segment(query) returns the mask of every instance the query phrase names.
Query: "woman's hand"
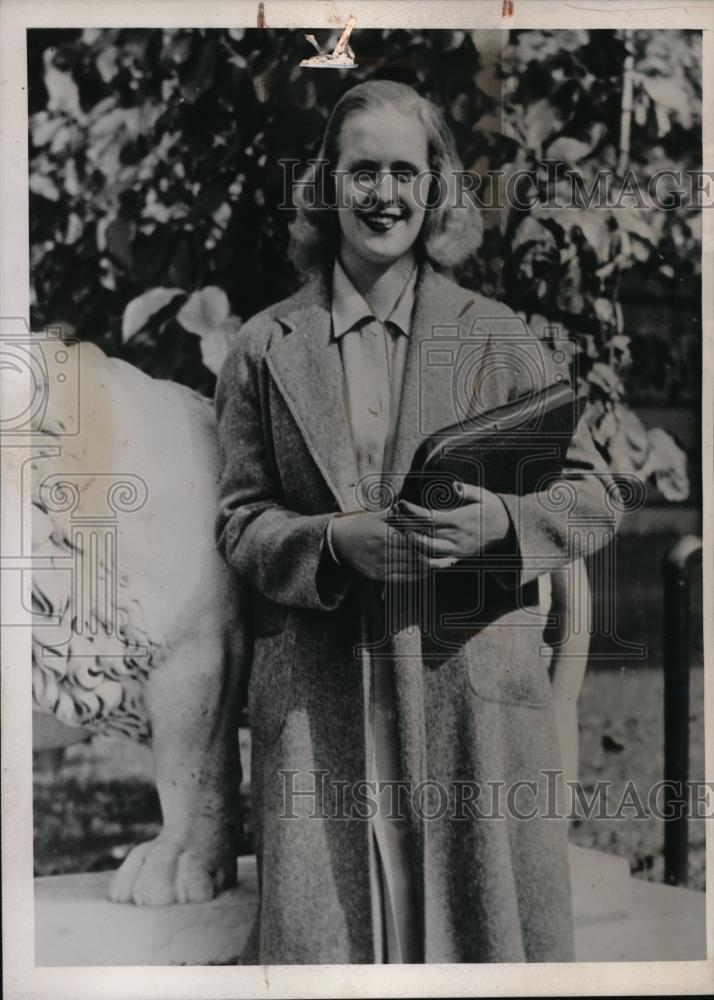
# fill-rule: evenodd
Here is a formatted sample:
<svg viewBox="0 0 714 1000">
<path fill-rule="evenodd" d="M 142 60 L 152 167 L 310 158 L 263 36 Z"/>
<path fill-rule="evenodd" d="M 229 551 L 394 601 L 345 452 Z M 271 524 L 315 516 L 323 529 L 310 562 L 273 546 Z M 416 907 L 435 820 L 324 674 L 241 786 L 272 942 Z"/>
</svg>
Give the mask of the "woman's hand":
<svg viewBox="0 0 714 1000">
<path fill-rule="evenodd" d="M 426 558 L 432 567 L 453 565 L 458 560 L 481 555 L 505 539 L 510 529 L 510 519 L 505 506 L 497 495 L 485 489 L 456 482 L 455 489 L 464 502 L 459 507 L 442 511 L 428 510 L 406 501 L 400 501 L 398 505 L 399 529 L 417 553 Z"/>
<path fill-rule="evenodd" d="M 446 567 L 454 564 L 454 557 L 430 558 L 415 548 L 406 534 L 390 526 L 387 522 L 387 511 L 381 512 L 361 512 L 335 517 L 332 522 L 332 545 L 336 555 L 341 562 L 347 563 L 361 574 L 372 579 L 391 581 L 405 581 L 423 576 L 429 569 Z"/>
</svg>

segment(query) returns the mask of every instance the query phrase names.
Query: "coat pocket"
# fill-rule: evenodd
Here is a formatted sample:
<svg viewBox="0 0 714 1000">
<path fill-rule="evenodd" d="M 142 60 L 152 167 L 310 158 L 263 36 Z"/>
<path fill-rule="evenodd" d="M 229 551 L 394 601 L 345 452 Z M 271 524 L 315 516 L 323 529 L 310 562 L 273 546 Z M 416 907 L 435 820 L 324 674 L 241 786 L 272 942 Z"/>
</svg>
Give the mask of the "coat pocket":
<svg viewBox="0 0 714 1000">
<path fill-rule="evenodd" d="M 264 745 L 269 745 L 277 739 L 284 725 L 288 708 L 295 651 L 296 633 L 295 620 L 289 613 L 282 631 L 255 637 L 253 647 L 253 657 L 248 692 L 248 710 L 251 732 L 254 739 Z"/>
<path fill-rule="evenodd" d="M 529 629 L 515 627 L 499 629 L 500 634 L 495 641 L 480 641 L 485 633 L 467 643 L 464 652 L 466 658 L 469 684 L 472 692 L 483 701 L 542 709 L 552 701 L 552 692 L 548 669 L 550 654 L 541 654 L 542 640 L 540 629 L 536 638 Z"/>
</svg>

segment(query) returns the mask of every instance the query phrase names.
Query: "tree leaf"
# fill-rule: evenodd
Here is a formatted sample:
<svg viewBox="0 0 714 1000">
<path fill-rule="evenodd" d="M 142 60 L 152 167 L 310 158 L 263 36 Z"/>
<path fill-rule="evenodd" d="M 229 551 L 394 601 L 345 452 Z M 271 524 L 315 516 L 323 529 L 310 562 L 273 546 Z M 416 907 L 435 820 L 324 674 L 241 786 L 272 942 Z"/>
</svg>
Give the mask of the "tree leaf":
<svg viewBox="0 0 714 1000">
<path fill-rule="evenodd" d="M 650 450 L 650 459 L 648 464 L 654 477 L 657 488 L 668 501 L 680 502 L 689 498 L 690 488 L 686 453 L 681 449 L 672 436 L 660 428 L 654 428 L 647 431 L 647 437 Z"/>
<path fill-rule="evenodd" d="M 208 335 L 227 320 L 230 314 L 230 305 L 227 294 L 221 289 L 215 286 L 208 286 L 191 294 L 177 315 L 178 322 L 188 331 L 202 337 Z"/>
<path fill-rule="evenodd" d="M 38 146 L 46 145 L 52 139 L 54 135 L 63 124 L 62 117 L 51 115 L 46 111 L 41 111 L 31 116 L 30 121 L 30 131 L 33 145 Z"/>
<path fill-rule="evenodd" d="M 568 234 L 576 226 L 580 228 L 596 255 L 599 261 L 604 262 L 609 259 L 610 236 L 605 215 L 602 211 L 595 209 L 589 209 L 565 208 L 552 210 L 547 208 L 538 208 L 535 214 L 544 219 L 554 219 Z"/>
<path fill-rule="evenodd" d="M 216 73 L 217 63 L 217 45 L 212 41 L 204 41 L 200 45 L 197 58 L 193 61 L 187 74 L 183 73 L 184 66 L 180 75 L 180 87 L 183 97 L 192 104 L 212 85 Z"/>
<path fill-rule="evenodd" d="M 240 320 L 236 317 L 230 317 L 220 327 L 216 327 L 201 335 L 201 351 L 203 364 L 213 373 L 218 375 L 223 363 L 234 343 L 241 325 Z"/>
<path fill-rule="evenodd" d="M 616 399 L 621 398 L 623 391 L 623 387 L 620 379 L 610 366 L 602 362 L 595 362 L 587 377 L 588 381 L 602 391 L 607 398 Z"/>
<path fill-rule="evenodd" d="M 43 54 L 44 68 L 45 66 L 44 81 L 48 94 L 48 110 L 63 113 L 76 120 L 82 122 L 86 121 L 80 105 L 79 91 L 76 83 L 70 73 L 59 69 L 54 64 L 54 49 L 46 49 Z"/>
<path fill-rule="evenodd" d="M 512 238 L 512 246 L 514 251 L 525 244 L 532 243 L 542 244 L 546 248 L 556 249 L 557 245 L 553 233 L 536 218 L 536 211 L 524 216 L 516 229 Z"/>
<path fill-rule="evenodd" d="M 617 424 L 617 428 L 609 443 L 609 451 L 612 470 L 618 472 L 628 472 L 642 469 L 648 456 L 649 448 L 648 438 L 644 426 L 638 416 L 626 406 L 620 403 L 616 403 L 613 410 Z"/>
<path fill-rule="evenodd" d="M 125 343 L 143 328 L 152 316 L 164 308 L 178 296 L 185 294 L 181 288 L 155 288 L 146 292 L 129 302 L 124 312 L 122 320 L 122 339 Z"/>
<path fill-rule="evenodd" d="M 32 192 L 51 201 L 58 201 L 60 196 L 59 190 L 51 178 L 38 173 L 31 173 L 29 180 L 29 187 Z"/>
<path fill-rule="evenodd" d="M 635 121 L 638 126 L 642 127 L 646 124 L 648 113 L 650 106 L 650 100 L 645 96 L 638 96 L 634 102 L 634 115 Z"/>
<path fill-rule="evenodd" d="M 602 324 L 610 324 L 614 322 L 615 316 L 615 312 L 613 304 L 609 299 L 602 297 L 598 297 L 594 302 L 594 307 L 596 315 Z"/>
<path fill-rule="evenodd" d="M 647 220 L 642 210 L 635 208 L 616 208 L 613 213 L 616 220 L 620 228 L 624 229 L 628 232 L 637 236 L 653 245 L 657 244 L 657 237 L 652 227 Z"/>
<path fill-rule="evenodd" d="M 649 261 L 651 254 L 651 248 L 643 241 L 635 235 L 631 242 L 631 249 L 635 259 L 643 263 Z"/>
<path fill-rule="evenodd" d="M 184 64 L 190 58 L 193 46 L 193 35 L 189 32 L 184 31 L 177 32 L 175 36 L 169 39 L 165 48 L 164 53 L 165 57 L 178 65 Z"/>
<path fill-rule="evenodd" d="M 114 137 L 117 133 L 126 131 L 132 136 L 136 136 L 139 131 L 139 108 L 123 108 L 115 107 L 98 116 L 91 122 L 90 131 L 91 138 L 94 142 L 103 138 Z"/>
<path fill-rule="evenodd" d="M 84 229 L 82 221 L 78 214 L 74 212 L 69 215 L 64 241 L 65 245 L 72 245 L 78 241 L 81 237 Z"/>
<path fill-rule="evenodd" d="M 590 426 L 593 439 L 600 447 L 606 449 L 609 455 L 610 449 L 610 443 L 614 436 L 617 430 L 617 421 L 611 409 L 607 409 L 604 413 L 599 421 Z"/>
<path fill-rule="evenodd" d="M 671 130 L 671 124 L 669 115 L 667 109 L 663 106 L 655 102 L 654 106 L 657 125 L 658 137 L 662 137 L 668 134 Z"/>
<path fill-rule="evenodd" d="M 128 219 L 122 216 L 118 216 L 111 221 L 104 231 L 103 236 L 106 243 L 106 250 L 120 265 L 128 270 L 132 268 L 133 262 L 132 243 L 136 230 L 136 224 L 132 219 Z"/>
<path fill-rule="evenodd" d="M 50 152 L 55 155 L 63 153 L 71 143 L 76 126 L 71 127 L 63 124 L 55 133 L 50 144 Z"/>
<path fill-rule="evenodd" d="M 117 61 L 119 52 L 115 46 L 111 45 L 102 49 L 96 60 L 96 67 L 104 83 L 109 83 L 116 75 L 118 71 Z"/>
<path fill-rule="evenodd" d="M 96 103 L 90 110 L 87 116 L 87 124 L 90 126 L 116 107 L 117 99 L 115 95 L 111 95 Z"/>
<path fill-rule="evenodd" d="M 543 98 L 530 105 L 527 109 L 525 124 L 525 139 L 527 147 L 540 156 L 542 148 L 548 136 L 554 134 L 562 126 L 562 122 L 554 118 L 557 113 L 555 107 L 549 99 Z"/>
<path fill-rule="evenodd" d="M 586 156 L 592 151 L 592 144 L 570 137 L 560 137 L 547 147 L 547 158 L 550 160 L 561 160 L 569 165 L 573 165 Z"/>
<path fill-rule="evenodd" d="M 647 76 L 643 75 L 641 79 L 644 87 L 649 95 L 658 105 L 675 111 L 681 123 L 686 129 L 692 125 L 692 118 L 689 93 L 674 80 L 670 78 Z"/>
</svg>

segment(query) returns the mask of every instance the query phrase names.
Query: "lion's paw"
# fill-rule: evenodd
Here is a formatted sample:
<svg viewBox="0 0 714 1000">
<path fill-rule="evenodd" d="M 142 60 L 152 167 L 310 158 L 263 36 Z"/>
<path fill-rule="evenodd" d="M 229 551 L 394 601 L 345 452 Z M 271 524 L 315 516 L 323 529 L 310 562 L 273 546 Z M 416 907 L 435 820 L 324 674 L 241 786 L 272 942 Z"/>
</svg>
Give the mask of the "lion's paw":
<svg viewBox="0 0 714 1000">
<path fill-rule="evenodd" d="M 180 903 L 207 902 L 233 881 L 225 865 L 216 865 L 217 873 L 213 875 L 208 865 L 183 844 L 162 840 L 161 836 L 156 839 L 133 848 L 111 881 L 109 891 L 110 899 L 115 902 L 132 903 L 143 906 L 163 906 Z"/>
</svg>

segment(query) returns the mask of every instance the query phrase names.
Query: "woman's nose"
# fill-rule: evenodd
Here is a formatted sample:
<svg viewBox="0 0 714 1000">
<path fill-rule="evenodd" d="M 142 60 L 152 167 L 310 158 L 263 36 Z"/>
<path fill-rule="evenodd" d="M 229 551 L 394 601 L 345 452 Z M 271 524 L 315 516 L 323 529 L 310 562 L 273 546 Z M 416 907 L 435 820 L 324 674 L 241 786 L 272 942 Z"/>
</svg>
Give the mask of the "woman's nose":
<svg viewBox="0 0 714 1000">
<path fill-rule="evenodd" d="M 375 186 L 375 190 L 378 197 L 381 202 L 388 202 L 392 200 L 394 196 L 393 183 L 393 176 L 389 170 L 381 170 L 378 175 Z"/>
</svg>

